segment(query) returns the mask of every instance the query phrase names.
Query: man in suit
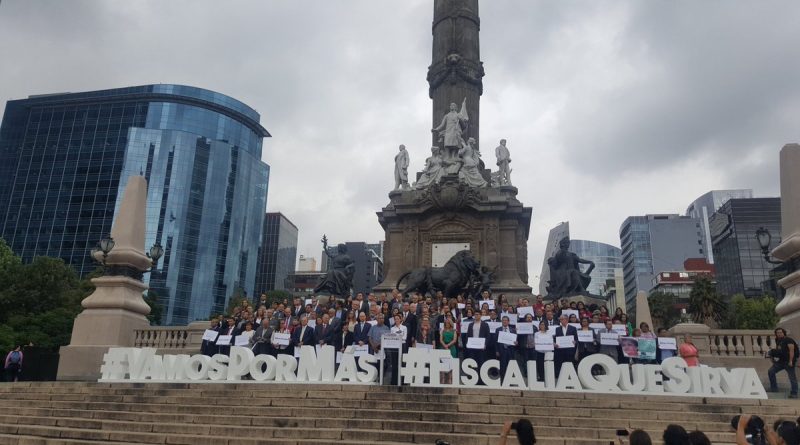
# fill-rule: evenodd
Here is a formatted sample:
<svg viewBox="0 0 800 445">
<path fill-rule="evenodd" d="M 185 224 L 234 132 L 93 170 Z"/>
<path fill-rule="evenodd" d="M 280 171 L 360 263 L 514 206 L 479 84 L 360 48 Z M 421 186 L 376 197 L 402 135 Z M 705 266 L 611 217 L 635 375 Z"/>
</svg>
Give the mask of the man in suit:
<svg viewBox="0 0 800 445">
<path fill-rule="evenodd" d="M 274 328 L 272 327 L 268 318 L 264 318 L 260 326 L 256 330 L 250 341 L 250 345 L 255 355 L 262 354 L 271 354 L 271 338 Z"/>
<path fill-rule="evenodd" d="M 510 320 L 508 316 L 502 316 L 502 325 L 496 331 L 493 339 L 496 346 L 496 356 L 500 363 L 499 370 L 501 379 L 505 377 L 507 367 L 509 362 L 515 358 L 515 354 L 518 343 L 515 341 L 513 345 L 498 342 L 499 338 L 500 332 L 516 333 L 515 327 L 510 325 Z"/>
<path fill-rule="evenodd" d="M 330 322 L 330 318 L 328 314 L 323 314 L 321 320 L 318 319 L 315 330 L 316 339 L 318 344 L 322 346 L 325 345 L 332 345 L 334 341 L 334 337 L 336 333 L 335 329 Z"/>
<path fill-rule="evenodd" d="M 574 363 L 577 341 L 577 330 L 575 327 L 568 324 L 568 317 L 562 314 L 559 318 L 560 325 L 556 329 L 556 337 L 569 336 L 573 337 L 573 347 L 566 348 L 560 347 L 556 344 L 555 348 L 554 359 L 556 379 L 560 375 L 560 371 L 563 363 L 570 362 Z"/>
<path fill-rule="evenodd" d="M 466 336 L 467 341 L 471 338 L 484 338 L 484 347 L 481 349 L 475 349 L 467 348 L 465 351 L 465 358 L 471 358 L 476 361 L 479 369 L 480 369 L 486 359 L 486 352 L 488 344 L 491 339 L 489 325 L 481 320 L 479 316 L 474 319 L 472 323 L 468 328 Z"/>
<path fill-rule="evenodd" d="M 417 329 L 417 318 L 415 314 L 416 307 L 412 307 L 407 301 L 403 305 L 402 317 L 403 321 L 402 323 L 407 329 L 407 346 L 411 348 L 411 340 L 416 337 Z"/>
<path fill-rule="evenodd" d="M 296 349 L 307 344 L 312 346 L 316 344 L 314 329 L 307 326 L 308 320 L 307 316 L 304 314 L 300 316 L 300 324 L 292 333 L 292 344 Z"/>
<path fill-rule="evenodd" d="M 239 334 L 239 332 L 236 328 L 236 323 L 235 319 L 231 317 L 227 319 L 227 326 L 223 327 L 219 334 L 220 336 L 225 335 L 235 336 Z M 217 353 L 227 355 L 229 355 L 230 349 L 230 343 L 226 345 L 217 345 Z M 233 338 L 230 339 L 233 341 Z"/>
<path fill-rule="evenodd" d="M 289 308 L 284 309 L 283 317 L 279 321 L 279 327 L 286 329 L 290 331 L 292 330 L 293 323 L 292 322 L 294 318 L 291 314 L 293 309 Z"/>
<path fill-rule="evenodd" d="M 301 298 L 295 298 L 294 301 L 294 305 L 291 311 L 291 315 L 294 317 L 298 317 L 304 313 L 305 309 L 301 302 Z"/>
<path fill-rule="evenodd" d="M 369 345 L 369 332 L 371 325 L 367 321 L 367 317 L 365 312 L 360 312 L 358 317 L 359 322 L 355 325 L 353 335 L 353 344 L 358 346 Z"/>
</svg>

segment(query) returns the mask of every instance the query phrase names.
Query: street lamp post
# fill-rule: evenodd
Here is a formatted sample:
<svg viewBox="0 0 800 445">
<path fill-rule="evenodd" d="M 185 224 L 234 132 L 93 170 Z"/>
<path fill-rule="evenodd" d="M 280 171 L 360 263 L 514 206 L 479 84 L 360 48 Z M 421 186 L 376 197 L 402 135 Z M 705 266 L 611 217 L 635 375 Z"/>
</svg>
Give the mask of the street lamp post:
<svg viewBox="0 0 800 445">
<path fill-rule="evenodd" d="M 781 265 L 786 263 L 781 261 L 771 260 L 769 253 L 769 249 L 771 242 L 771 235 L 768 229 L 763 227 L 759 227 L 755 232 L 755 236 L 761 249 L 762 254 L 765 261 L 771 264 Z"/>
</svg>

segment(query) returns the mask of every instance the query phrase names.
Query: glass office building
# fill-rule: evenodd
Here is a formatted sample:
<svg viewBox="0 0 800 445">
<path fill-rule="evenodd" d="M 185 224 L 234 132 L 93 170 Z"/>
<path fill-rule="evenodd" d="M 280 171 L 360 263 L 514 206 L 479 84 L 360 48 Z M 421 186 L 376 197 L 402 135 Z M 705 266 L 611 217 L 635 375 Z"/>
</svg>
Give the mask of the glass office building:
<svg viewBox="0 0 800 445">
<path fill-rule="evenodd" d="M 266 213 L 264 218 L 262 238 L 257 269 L 255 292 L 253 300 L 257 300 L 262 293 L 273 290 L 287 290 L 291 289 L 287 281 L 288 277 L 295 272 L 295 268 L 297 253 L 298 228 L 282 214 L 278 212 Z"/>
<path fill-rule="evenodd" d="M 621 268 L 621 249 L 604 243 L 586 240 L 571 240 L 570 250 L 581 258 L 595 262 L 595 267 L 590 275 L 591 281 L 587 289 L 590 294 L 605 296 L 607 291 L 606 282 L 615 278 L 615 269 Z M 588 266 L 580 265 L 585 272 Z"/>
<path fill-rule="evenodd" d="M 765 261 L 755 235 L 756 230 L 761 227 L 768 229 L 772 236 L 771 249 L 781 243 L 781 198 L 753 198 L 749 199 L 730 199 L 710 218 L 710 227 L 715 259 L 717 288 L 720 293 L 729 297 L 738 294 L 742 294 L 747 297 L 759 297 L 768 293 L 777 296 L 777 286 L 770 272 L 775 266 Z"/>
<path fill-rule="evenodd" d="M 211 91 L 180 85 L 149 85 L 89 92 L 42 95 L 7 102 L 0 133 L 0 234 L 26 262 L 39 255 L 60 257 L 84 276 L 95 268 L 88 254 L 98 241 L 108 235 L 128 177 L 142 174 L 148 181 L 146 249 L 158 240 L 166 252 L 147 279 L 162 304 L 165 324 L 182 324 L 223 310 L 227 299 L 237 287 L 252 294 L 267 192 L 269 167 L 261 161 L 262 140 L 270 134 L 259 124 L 259 113 L 237 100 Z"/>
</svg>

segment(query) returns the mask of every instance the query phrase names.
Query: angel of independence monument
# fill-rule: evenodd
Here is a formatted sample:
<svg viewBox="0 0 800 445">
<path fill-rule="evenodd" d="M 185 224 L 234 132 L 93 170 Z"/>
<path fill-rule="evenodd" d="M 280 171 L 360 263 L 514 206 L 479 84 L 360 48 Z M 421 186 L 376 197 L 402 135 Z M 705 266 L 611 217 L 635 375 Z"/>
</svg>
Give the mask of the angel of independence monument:
<svg viewBox="0 0 800 445">
<path fill-rule="evenodd" d="M 434 5 L 432 62 L 428 70 L 429 96 L 433 100 L 432 125 L 432 148 L 423 170 L 410 180 L 407 173 L 408 155 L 403 146 L 395 158 L 395 188 L 389 194 L 390 201 L 377 215 L 385 234 L 384 257 L 384 280 L 374 291 L 392 291 L 402 277 L 406 281 L 414 277 L 413 270 L 441 267 L 464 256 L 454 254 L 467 250 L 479 263 L 480 271 L 472 271 L 476 277 L 491 274 L 491 288 L 494 293 L 503 293 L 510 297 L 531 294 L 527 270 L 527 243 L 533 210 L 517 200 L 517 188 L 511 184 L 509 151 L 504 141 L 492 143 L 488 152 L 496 157 L 497 172 L 490 172 L 482 157 L 479 133 L 479 101 L 482 94 L 484 70 L 479 55 L 479 29 L 478 0 L 435 0 Z M 438 291 L 443 286 L 433 284 Z"/>
</svg>

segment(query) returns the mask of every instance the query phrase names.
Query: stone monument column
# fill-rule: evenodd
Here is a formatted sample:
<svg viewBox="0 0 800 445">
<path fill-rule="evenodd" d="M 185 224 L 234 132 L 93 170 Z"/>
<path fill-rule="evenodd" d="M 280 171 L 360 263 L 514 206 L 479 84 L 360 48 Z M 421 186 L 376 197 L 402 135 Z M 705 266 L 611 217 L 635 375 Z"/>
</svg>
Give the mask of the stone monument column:
<svg viewBox="0 0 800 445">
<path fill-rule="evenodd" d="M 145 219 L 147 188 L 146 180 L 141 176 L 131 176 L 127 183 L 119 211 L 110 234 L 115 241 L 115 247 L 110 251 L 105 259 L 106 275 L 91 280 L 97 289 L 81 302 L 83 310 L 75 319 L 70 344 L 61 348 L 57 378 L 61 380 L 96 380 L 100 375 L 100 366 L 109 347 L 134 347 L 134 330 L 150 327 L 146 316 L 150 311 L 141 294 L 148 288 L 141 280 L 142 272 L 151 267 L 151 259 L 144 253 L 145 235 Z M 95 259 L 102 260 L 102 252 L 95 252 Z"/>
<path fill-rule="evenodd" d="M 483 90 L 482 79 L 484 72 L 479 50 L 479 32 L 480 22 L 478 12 L 478 0 L 435 0 L 434 5 L 432 61 L 428 69 L 427 79 L 429 83 L 429 97 L 433 100 L 432 121 L 432 129 L 441 123 L 442 117 L 449 112 L 450 103 L 455 103 L 459 108 L 466 97 L 466 109 L 469 120 L 468 128 L 463 136 L 464 142 L 471 136 L 479 143 L 479 101 Z M 438 145 L 436 134 L 431 145 Z"/>
<path fill-rule="evenodd" d="M 786 294 L 776 307 L 776 313 L 780 316 L 779 325 L 789 331 L 789 335 L 796 339 L 800 334 L 800 271 L 797 267 L 800 262 L 800 173 L 800 144 L 785 144 L 780 153 L 781 216 L 782 230 L 782 242 L 772 251 L 772 255 L 778 260 L 786 262 L 793 262 L 795 270 L 777 282 L 786 290 Z"/>
</svg>

